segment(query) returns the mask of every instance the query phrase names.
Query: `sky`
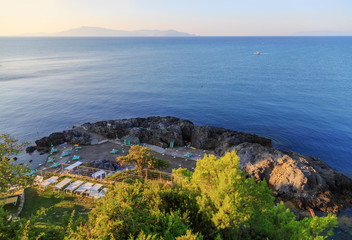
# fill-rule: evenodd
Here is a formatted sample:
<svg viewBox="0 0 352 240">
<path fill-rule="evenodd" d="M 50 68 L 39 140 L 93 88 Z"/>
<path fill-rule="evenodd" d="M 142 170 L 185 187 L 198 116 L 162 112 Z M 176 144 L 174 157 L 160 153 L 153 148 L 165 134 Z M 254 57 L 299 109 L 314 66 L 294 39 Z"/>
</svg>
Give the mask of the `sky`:
<svg viewBox="0 0 352 240">
<path fill-rule="evenodd" d="M 151 29 L 166 30 L 171 29 L 203 36 L 282 36 L 291 35 L 297 32 L 324 31 L 352 32 L 352 0 L 0 0 L 0 36 L 20 35 L 26 33 L 37 33 L 44 32 L 53 33 L 83 26 L 103 27 L 118 30 L 130 30 Z"/>
</svg>

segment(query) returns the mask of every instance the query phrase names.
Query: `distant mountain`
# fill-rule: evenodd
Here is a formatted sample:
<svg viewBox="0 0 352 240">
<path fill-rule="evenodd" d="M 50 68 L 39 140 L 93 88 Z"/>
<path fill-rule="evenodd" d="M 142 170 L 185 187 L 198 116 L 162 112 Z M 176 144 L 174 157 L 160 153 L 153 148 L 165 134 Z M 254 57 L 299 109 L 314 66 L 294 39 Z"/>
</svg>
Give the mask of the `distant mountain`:
<svg viewBox="0 0 352 240">
<path fill-rule="evenodd" d="M 74 37 L 174 37 L 191 36 L 195 36 L 195 35 L 187 33 L 171 30 L 161 31 L 163 30 L 143 30 L 129 31 L 115 30 L 97 27 L 91 27 L 84 26 L 72 29 L 65 31 L 54 33 L 32 33 L 34 34 L 27 33 L 22 36 L 51 36 Z"/>
<path fill-rule="evenodd" d="M 307 32 L 299 32 L 292 34 L 295 36 L 352 36 L 352 32 L 348 32 L 334 31 L 311 31 Z"/>
</svg>

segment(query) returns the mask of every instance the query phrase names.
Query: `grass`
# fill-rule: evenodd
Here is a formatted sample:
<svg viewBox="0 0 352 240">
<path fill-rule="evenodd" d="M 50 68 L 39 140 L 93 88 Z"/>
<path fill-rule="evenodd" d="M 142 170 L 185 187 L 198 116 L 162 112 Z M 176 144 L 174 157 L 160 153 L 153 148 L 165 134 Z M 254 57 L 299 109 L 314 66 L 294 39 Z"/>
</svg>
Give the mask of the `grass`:
<svg viewBox="0 0 352 240">
<path fill-rule="evenodd" d="M 71 215 L 72 211 L 75 210 L 75 219 L 78 219 L 80 217 L 87 219 L 89 211 L 94 207 L 94 200 L 84 197 L 78 197 L 74 195 L 71 195 L 61 191 L 59 192 L 53 192 L 52 188 L 48 187 L 45 191 L 41 191 L 36 188 L 32 188 L 25 189 L 25 203 L 22 211 L 20 217 L 23 218 L 29 219 L 32 215 L 36 215 L 39 210 L 43 208 L 48 209 L 46 213 L 41 216 L 39 222 L 38 227 L 47 227 L 51 225 L 54 226 L 60 225 L 62 223 L 64 215 Z"/>
</svg>

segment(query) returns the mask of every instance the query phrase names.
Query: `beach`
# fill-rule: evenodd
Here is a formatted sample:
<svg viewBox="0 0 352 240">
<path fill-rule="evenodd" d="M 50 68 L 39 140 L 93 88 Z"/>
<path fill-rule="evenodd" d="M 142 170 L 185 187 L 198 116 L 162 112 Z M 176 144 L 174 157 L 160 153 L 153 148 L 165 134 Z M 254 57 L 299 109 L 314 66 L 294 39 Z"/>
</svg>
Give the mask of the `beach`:
<svg viewBox="0 0 352 240">
<path fill-rule="evenodd" d="M 81 145 L 79 150 L 75 150 L 74 144 L 65 144 L 55 147 L 58 151 L 52 154 L 42 154 L 47 156 L 38 168 L 38 171 L 44 170 L 44 171 L 48 170 L 53 163 L 46 162 L 50 158 L 55 158 L 57 164 L 58 163 L 68 165 L 79 161 L 88 166 L 93 161 L 100 161 L 105 160 L 113 162 L 116 162 L 116 157 L 128 155 L 130 147 L 125 145 L 119 141 L 113 140 L 101 141 L 103 142 L 91 145 Z M 197 160 L 203 158 L 205 154 L 214 154 L 214 151 L 196 149 L 192 149 L 188 147 L 180 147 L 164 149 L 154 145 L 146 144 L 141 145 L 152 149 L 152 155 L 167 161 L 170 165 L 165 171 L 171 173 L 172 169 L 176 169 L 180 167 L 185 168 L 192 171 L 195 168 Z M 80 156 L 79 160 L 72 160 L 74 155 Z M 191 153 L 193 157 L 185 157 L 185 153 Z M 61 156 L 64 151 L 68 153 L 66 157 Z M 116 154 L 109 152 L 114 149 L 118 151 Z M 121 168 L 120 171 L 125 168 Z"/>
</svg>

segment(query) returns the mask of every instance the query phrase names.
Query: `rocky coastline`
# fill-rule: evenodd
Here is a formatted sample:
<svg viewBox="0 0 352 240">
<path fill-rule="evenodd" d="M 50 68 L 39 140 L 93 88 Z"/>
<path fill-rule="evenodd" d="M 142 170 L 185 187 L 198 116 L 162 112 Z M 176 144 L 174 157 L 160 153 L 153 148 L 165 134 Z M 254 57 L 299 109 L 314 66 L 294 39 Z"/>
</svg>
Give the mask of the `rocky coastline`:
<svg viewBox="0 0 352 240">
<path fill-rule="evenodd" d="M 196 149 L 213 150 L 219 157 L 228 151 L 236 150 L 239 157 L 241 169 L 246 171 L 248 175 L 256 180 L 266 180 L 275 197 L 279 200 L 292 202 L 301 209 L 312 209 L 327 212 L 335 212 L 351 206 L 352 192 L 352 180 L 330 167 L 324 162 L 317 158 L 293 152 L 280 150 L 273 147 L 272 140 L 255 135 L 217 127 L 195 125 L 190 121 L 172 117 L 150 117 L 146 118 L 137 118 L 103 121 L 78 125 L 67 131 L 54 133 L 36 141 L 36 146 L 27 148 L 28 153 L 35 150 L 42 152 L 49 152 L 51 145 L 56 146 L 66 142 L 72 144 L 91 145 L 93 140 L 91 136 L 98 136 L 104 139 L 113 139 L 127 135 L 139 138 L 141 142 L 165 148 L 169 147 L 172 140 L 175 147 L 183 146 L 190 141 Z"/>
</svg>

